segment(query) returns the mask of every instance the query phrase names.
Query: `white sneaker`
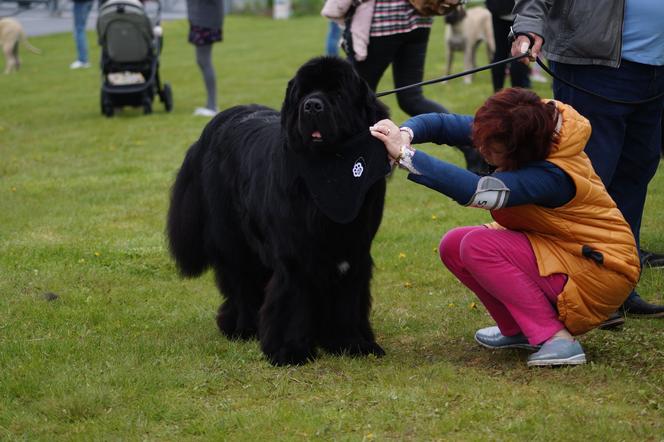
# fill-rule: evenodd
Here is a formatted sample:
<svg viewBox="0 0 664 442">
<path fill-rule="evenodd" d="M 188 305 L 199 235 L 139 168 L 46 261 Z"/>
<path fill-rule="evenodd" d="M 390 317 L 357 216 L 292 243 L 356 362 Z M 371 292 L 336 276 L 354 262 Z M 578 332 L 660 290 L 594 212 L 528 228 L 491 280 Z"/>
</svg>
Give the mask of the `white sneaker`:
<svg viewBox="0 0 664 442">
<path fill-rule="evenodd" d="M 216 112 L 218 111 L 203 107 L 197 107 L 192 115 L 196 116 L 213 117 L 218 113 Z"/>
<path fill-rule="evenodd" d="M 549 82 L 548 81 L 548 79 L 544 76 L 541 74 L 537 73 L 537 74 L 530 75 L 530 80 L 534 82 L 545 83 Z"/>
<path fill-rule="evenodd" d="M 70 69 L 75 69 L 88 68 L 90 67 L 90 63 L 86 62 L 82 62 L 78 60 L 76 60 L 76 61 L 70 64 Z"/>
</svg>

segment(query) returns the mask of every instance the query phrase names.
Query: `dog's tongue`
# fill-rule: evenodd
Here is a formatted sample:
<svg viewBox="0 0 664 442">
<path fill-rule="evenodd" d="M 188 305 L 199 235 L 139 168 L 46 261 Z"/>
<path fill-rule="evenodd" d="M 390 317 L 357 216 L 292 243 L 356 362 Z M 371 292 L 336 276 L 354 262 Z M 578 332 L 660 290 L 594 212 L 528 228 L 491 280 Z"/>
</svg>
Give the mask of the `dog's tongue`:
<svg viewBox="0 0 664 442">
<path fill-rule="evenodd" d="M 317 139 L 322 139 L 322 136 L 320 132 L 318 131 L 314 131 L 311 135 L 312 138 Z"/>
</svg>

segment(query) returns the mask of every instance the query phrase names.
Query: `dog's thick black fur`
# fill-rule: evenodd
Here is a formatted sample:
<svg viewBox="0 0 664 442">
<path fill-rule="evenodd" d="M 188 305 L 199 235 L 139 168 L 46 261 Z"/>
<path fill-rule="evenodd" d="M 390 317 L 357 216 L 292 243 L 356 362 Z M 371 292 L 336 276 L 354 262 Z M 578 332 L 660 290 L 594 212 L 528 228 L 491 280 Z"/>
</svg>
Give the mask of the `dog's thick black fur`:
<svg viewBox="0 0 664 442">
<path fill-rule="evenodd" d="M 370 323 L 372 261 L 370 247 L 382 218 L 385 189 L 385 178 L 371 186 L 357 217 L 348 224 L 335 223 L 320 212 L 292 162 L 292 155 L 301 152 L 333 151 L 347 139 L 363 131 L 377 121 L 388 116 L 387 111 L 347 62 L 335 57 L 318 57 L 303 65 L 289 83 L 281 112 L 259 105 L 236 106 L 218 114 L 205 128 L 199 140 L 190 147 L 173 187 L 167 230 L 171 252 L 182 274 L 189 277 L 197 276 L 210 267 L 215 271 L 217 284 L 225 299 L 217 313 L 217 325 L 228 338 L 246 339 L 258 336 L 263 352 L 274 365 L 301 364 L 314 357 L 318 346 L 333 354 L 366 355 L 383 355 L 384 351 L 376 342 Z"/>
</svg>

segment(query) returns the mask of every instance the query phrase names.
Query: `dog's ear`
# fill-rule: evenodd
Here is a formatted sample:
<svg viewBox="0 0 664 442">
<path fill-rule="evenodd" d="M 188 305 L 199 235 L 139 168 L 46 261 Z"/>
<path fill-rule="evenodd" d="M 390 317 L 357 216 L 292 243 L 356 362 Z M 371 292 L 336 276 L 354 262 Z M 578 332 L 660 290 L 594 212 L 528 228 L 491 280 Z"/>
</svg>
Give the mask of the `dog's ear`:
<svg viewBox="0 0 664 442">
<path fill-rule="evenodd" d="M 297 83 L 296 78 L 292 78 L 288 83 L 283 104 L 281 110 L 281 122 L 282 132 L 286 138 L 285 148 L 296 150 L 301 146 L 298 135 L 295 131 L 298 126 L 297 123 L 299 112 L 299 89 Z"/>
<path fill-rule="evenodd" d="M 286 120 L 289 116 L 288 110 L 294 108 L 295 102 L 296 100 L 294 96 L 296 87 L 294 78 L 289 81 L 286 90 L 284 101 L 282 104 L 281 112 L 282 126 L 286 127 L 288 122 Z"/>
</svg>

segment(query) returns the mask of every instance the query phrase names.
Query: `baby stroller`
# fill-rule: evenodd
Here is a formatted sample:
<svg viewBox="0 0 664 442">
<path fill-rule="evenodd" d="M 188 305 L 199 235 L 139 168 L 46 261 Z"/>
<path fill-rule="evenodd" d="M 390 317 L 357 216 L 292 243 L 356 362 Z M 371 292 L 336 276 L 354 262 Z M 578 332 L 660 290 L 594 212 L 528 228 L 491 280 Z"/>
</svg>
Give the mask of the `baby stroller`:
<svg viewBox="0 0 664 442">
<path fill-rule="evenodd" d="M 159 25 L 161 10 L 161 4 L 156 0 L 156 11 L 154 19 L 149 18 L 143 3 L 138 0 L 107 0 L 100 5 L 97 23 L 98 42 L 102 48 L 101 65 L 102 75 L 101 98 L 101 112 L 108 117 L 113 116 L 115 108 L 124 106 L 143 107 L 144 114 L 150 114 L 155 93 L 157 93 L 167 112 L 171 112 L 173 105 L 172 89 L 168 83 L 161 84 L 159 73 L 159 58 L 162 40 L 161 35 L 155 35 L 155 26 Z M 156 28 L 159 34 L 161 28 Z"/>
</svg>

